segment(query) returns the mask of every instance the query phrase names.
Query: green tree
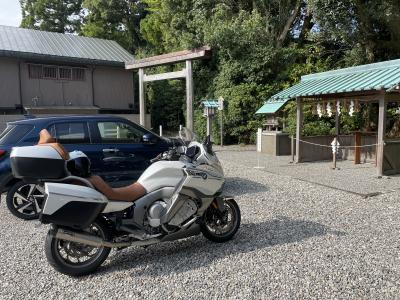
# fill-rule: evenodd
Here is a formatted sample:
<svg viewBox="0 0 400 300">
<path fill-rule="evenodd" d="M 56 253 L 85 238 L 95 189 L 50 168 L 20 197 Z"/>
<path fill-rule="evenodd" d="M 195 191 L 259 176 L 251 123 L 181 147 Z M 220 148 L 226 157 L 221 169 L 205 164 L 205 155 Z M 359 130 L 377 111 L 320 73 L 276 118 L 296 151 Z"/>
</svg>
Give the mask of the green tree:
<svg viewBox="0 0 400 300">
<path fill-rule="evenodd" d="M 331 50 L 336 52 L 339 58 L 343 58 L 342 63 L 343 66 L 367 63 L 396 58 L 400 57 L 400 15 L 399 2 L 396 0 L 311 0 L 310 5 L 314 19 L 318 26 L 317 30 L 314 33 L 314 41 L 328 45 Z"/>
<path fill-rule="evenodd" d="M 74 33 L 79 31 L 81 22 L 81 8 L 82 0 L 20 0 L 20 3 L 22 11 L 22 18 L 21 27 L 63 33 Z"/>
<path fill-rule="evenodd" d="M 304 2 L 290 1 L 274 1 L 270 3 L 261 1 L 214 1 L 207 0 L 179 1 L 172 1 L 146 0 L 150 13 L 141 23 L 141 31 L 144 37 L 148 41 L 153 52 L 158 53 L 196 47 L 207 44 L 213 48 L 213 59 L 208 62 L 199 62 L 194 65 L 196 107 L 200 107 L 200 103 L 203 98 L 217 98 L 222 95 L 227 101 L 227 108 L 225 116 L 227 142 L 250 142 L 253 138 L 256 126 L 260 125 L 260 121 L 255 121 L 254 113 L 266 99 L 286 84 L 290 70 L 290 65 L 297 63 L 305 53 L 294 45 L 284 46 L 292 41 L 292 29 L 302 30 L 302 26 L 298 24 L 305 13 L 296 9 L 297 5 L 303 6 Z M 196 126 L 203 126 L 204 121 L 197 117 Z M 281 19 L 275 16 L 281 12 Z"/>
<path fill-rule="evenodd" d="M 86 12 L 83 23 L 81 34 L 86 36 L 103 38 L 117 41 L 121 45 L 131 52 L 135 52 L 139 47 L 144 45 L 144 41 L 141 36 L 139 26 L 140 22 L 146 14 L 145 5 L 142 1 L 138 0 L 84 0 L 83 6 Z"/>
</svg>

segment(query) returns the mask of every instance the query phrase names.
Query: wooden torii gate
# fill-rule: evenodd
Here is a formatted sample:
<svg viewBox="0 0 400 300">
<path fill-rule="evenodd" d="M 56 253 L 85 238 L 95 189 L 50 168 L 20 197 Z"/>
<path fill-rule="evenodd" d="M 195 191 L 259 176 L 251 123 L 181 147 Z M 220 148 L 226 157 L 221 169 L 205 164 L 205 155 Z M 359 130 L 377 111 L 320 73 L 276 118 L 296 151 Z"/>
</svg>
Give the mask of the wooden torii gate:
<svg viewBox="0 0 400 300">
<path fill-rule="evenodd" d="M 188 50 L 179 51 L 146 58 L 126 63 L 125 68 L 129 70 L 134 70 L 138 69 L 139 77 L 139 100 L 140 122 L 142 126 L 146 127 L 145 114 L 146 110 L 145 95 L 145 83 L 154 81 L 172 79 L 186 79 L 186 127 L 191 130 L 193 130 L 193 80 L 192 61 L 196 59 L 203 59 L 211 57 L 211 48 L 205 45 L 204 47 Z M 163 65 L 180 63 L 181 62 L 186 62 L 186 67 L 180 71 L 170 72 L 158 74 L 146 75 L 144 71 L 147 68 Z"/>
</svg>

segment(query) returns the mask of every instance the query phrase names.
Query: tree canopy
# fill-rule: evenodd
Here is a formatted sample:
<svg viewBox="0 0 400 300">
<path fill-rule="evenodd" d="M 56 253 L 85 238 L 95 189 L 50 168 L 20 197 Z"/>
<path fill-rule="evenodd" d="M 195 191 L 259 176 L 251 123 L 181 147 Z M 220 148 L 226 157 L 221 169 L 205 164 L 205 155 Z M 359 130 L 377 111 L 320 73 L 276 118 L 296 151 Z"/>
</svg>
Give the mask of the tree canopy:
<svg viewBox="0 0 400 300">
<path fill-rule="evenodd" d="M 80 15 L 82 8 L 82 0 L 20 0 L 22 12 L 22 20 L 21 25 L 22 27 L 62 33 L 72 33 L 80 31 L 81 19 Z"/>
<path fill-rule="evenodd" d="M 298 81 L 303 74 L 391 59 L 400 58 L 400 6 L 398 0 L 187 0 L 65 0 L 21 0 L 23 19 L 21 26 L 61 32 L 73 32 L 81 35 L 113 39 L 139 57 L 208 45 L 214 50 L 211 61 L 199 61 L 194 64 L 196 113 L 195 128 L 201 132 L 205 122 L 199 107 L 202 99 L 224 97 L 227 104 L 225 116 L 227 142 L 250 142 L 254 137 L 255 130 L 262 122 L 262 118 L 253 114 L 273 94 Z M 184 122 L 184 85 L 178 81 L 150 83 L 147 92 L 154 126 L 162 125 L 172 130 Z M 330 120 L 314 120 L 310 133 L 329 130 Z M 362 126 L 359 120 L 343 120 L 349 130 Z M 289 120 L 294 111 L 288 106 Z M 164 71 L 174 67 L 161 67 Z"/>
</svg>

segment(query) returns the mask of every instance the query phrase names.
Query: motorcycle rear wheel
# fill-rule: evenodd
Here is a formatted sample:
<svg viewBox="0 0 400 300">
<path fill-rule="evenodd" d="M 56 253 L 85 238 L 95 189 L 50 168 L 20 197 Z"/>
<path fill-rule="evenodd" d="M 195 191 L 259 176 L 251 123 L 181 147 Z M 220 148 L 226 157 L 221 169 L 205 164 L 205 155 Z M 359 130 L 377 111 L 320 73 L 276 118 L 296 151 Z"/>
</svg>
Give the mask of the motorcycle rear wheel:
<svg viewBox="0 0 400 300">
<path fill-rule="evenodd" d="M 56 238 L 51 230 L 48 231 L 45 243 L 45 254 L 50 265 L 59 272 L 71 276 L 81 276 L 89 274 L 95 271 L 107 258 L 112 248 L 102 247 L 98 248 L 78 243 L 61 240 Z M 104 222 L 100 220 L 96 220 L 85 231 L 100 237 L 108 241 L 111 235 L 110 231 Z M 87 260 L 83 260 L 82 257 L 87 257 Z"/>
<path fill-rule="evenodd" d="M 204 215 L 203 222 L 201 226 L 201 231 L 206 238 L 214 242 L 220 243 L 225 242 L 232 239 L 238 230 L 240 226 L 241 219 L 241 215 L 240 210 L 238 205 L 234 199 L 224 200 L 225 209 L 226 208 L 224 213 L 222 213 L 216 208 L 212 205 L 208 208 Z"/>
</svg>

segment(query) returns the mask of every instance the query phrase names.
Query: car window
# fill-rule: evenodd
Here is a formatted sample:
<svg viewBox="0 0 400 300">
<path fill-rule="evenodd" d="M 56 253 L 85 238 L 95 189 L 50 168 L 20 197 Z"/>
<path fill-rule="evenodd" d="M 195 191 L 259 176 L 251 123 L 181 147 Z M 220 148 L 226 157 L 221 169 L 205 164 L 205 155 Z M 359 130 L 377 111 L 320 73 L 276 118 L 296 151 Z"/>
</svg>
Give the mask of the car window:
<svg viewBox="0 0 400 300">
<path fill-rule="evenodd" d="M 58 142 L 62 144 L 89 143 L 90 139 L 89 138 L 88 128 L 86 122 L 74 122 L 70 123 L 56 123 L 50 126 L 48 129 L 50 133 Z"/>
<path fill-rule="evenodd" d="M 8 125 L 7 127 L 0 136 L 0 144 L 13 144 L 17 143 L 22 140 L 23 136 L 24 137 L 32 130 L 34 126 L 33 125 L 21 124 L 16 124 L 12 125 Z"/>
<path fill-rule="evenodd" d="M 98 122 L 97 124 L 102 142 L 107 143 L 142 143 L 142 138 L 145 132 L 126 123 L 120 122 Z"/>
</svg>

